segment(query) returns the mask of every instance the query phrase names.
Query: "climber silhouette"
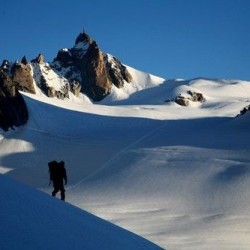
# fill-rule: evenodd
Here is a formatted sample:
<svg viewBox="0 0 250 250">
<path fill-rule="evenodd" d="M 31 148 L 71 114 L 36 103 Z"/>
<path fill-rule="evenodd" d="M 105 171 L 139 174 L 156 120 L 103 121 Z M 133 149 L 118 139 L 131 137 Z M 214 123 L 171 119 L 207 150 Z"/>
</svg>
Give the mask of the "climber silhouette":
<svg viewBox="0 0 250 250">
<path fill-rule="evenodd" d="M 56 196 L 56 194 L 60 191 L 61 196 L 61 200 L 65 201 L 65 193 L 64 184 L 67 185 L 67 175 L 65 167 L 65 162 L 63 161 L 59 162 L 59 163 L 55 161 L 52 161 L 48 163 L 48 164 L 50 176 L 50 181 L 54 182 L 53 183 L 54 190 L 52 192 L 52 196 Z"/>
</svg>

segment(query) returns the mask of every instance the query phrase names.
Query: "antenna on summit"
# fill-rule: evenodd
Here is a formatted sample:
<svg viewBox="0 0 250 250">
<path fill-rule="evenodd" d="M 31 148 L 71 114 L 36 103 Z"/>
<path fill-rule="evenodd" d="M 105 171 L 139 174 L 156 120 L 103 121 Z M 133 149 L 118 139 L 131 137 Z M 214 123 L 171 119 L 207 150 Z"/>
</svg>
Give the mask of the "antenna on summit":
<svg viewBox="0 0 250 250">
<path fill-rule="evenodd" d="M 86 30 L 84 25 L 83 27 L 83 33 L 87 34 L 86 33 Z"/>
</svg>

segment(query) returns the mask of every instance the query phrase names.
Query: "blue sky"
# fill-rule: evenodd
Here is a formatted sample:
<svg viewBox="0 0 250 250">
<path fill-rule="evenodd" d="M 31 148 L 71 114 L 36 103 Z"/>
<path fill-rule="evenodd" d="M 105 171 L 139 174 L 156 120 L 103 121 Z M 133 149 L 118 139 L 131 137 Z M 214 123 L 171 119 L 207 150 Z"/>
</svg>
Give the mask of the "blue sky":
<svg viewBox="0 0 250 250">
<path fill-rule="evenodd" d="M 51 61 L 56 56 L 58 49 L 73 46 L 76 37 L 84 28 L 99 45 L 100 49 L 115 56 L 124 63 L 141 70 L 166 78 L 181 78 L 188 79 L 198 77 L 220 78 L 250 80 L 250 0 L 129 0 L 125 1 L 113 0 L 69 0 L 12 0 L 1 2 L 0 13 L 1 32 L 0 39 L 0 60 L 7 59 L 13 61 L 25 55 L 31 60 L 36 57 L 38 53 L 44 54 L 46 60 Z"/>
</svg>

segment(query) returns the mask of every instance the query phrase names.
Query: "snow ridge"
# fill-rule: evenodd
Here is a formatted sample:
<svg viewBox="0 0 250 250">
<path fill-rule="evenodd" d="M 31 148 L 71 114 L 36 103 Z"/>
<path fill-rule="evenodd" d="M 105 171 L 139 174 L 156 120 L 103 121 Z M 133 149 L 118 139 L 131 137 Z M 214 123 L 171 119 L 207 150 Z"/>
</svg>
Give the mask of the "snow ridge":
<svg viewBox="0 0 250 250">
<path fill-rule="evenodd" d="M 138 236 L 111 224 L 75 207 L 52 198 L 42 193 L 16 182 L 5 176 L 0 175 L 1 183 L 0 181 L 1 190 L 5 191 L 0 193 L 1 212 L 0 215 L 1 222 L 0 235 L 1 233 L 0 246 L 1 249 L 85 249 L 91 250 L 100 249 L 142 249 L 155 250 L 160 248 Z"/>
</svg>

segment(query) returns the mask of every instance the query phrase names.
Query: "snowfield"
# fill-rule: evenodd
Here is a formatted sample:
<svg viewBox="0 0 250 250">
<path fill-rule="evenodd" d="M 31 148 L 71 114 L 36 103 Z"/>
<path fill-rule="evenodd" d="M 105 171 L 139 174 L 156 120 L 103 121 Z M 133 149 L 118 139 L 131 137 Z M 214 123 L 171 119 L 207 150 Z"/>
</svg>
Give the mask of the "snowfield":
<svg viewBox="0 0 250 250">
<path fill-rule="evenodd" d="M 94 104 L 84 97 L 80 100 L 66 100 L 50 99 L 42 95 L 23 94 L 30 113 L 28 124 L 14 131 L 2 134 L 0 157 L 0 172 L 22 182 L 30 185 L 50 195 L 51 189 L 48 185 L 48 170 L 47 163 L 52 160 L 65 160 L 69 181 L 66 191 L 66 201 L 82 209 L 139 235 L 165 249 L 250 249 L 250 133 L 250 117 L 248 113 L 236 118 L 242 109 L 250 104 L 250 82 L 231 80 L 201 79 L 185 80 L 166 80 L 129 68 L 134 80 L 131 85 L 127 84 L 122 90 L 113 88 L 111 95 L 100 103 Z M 173 102 L 165 102 L 179 95 L 186 96 L 188 91 L 202 93 L 206 100 L 202 103 L 190 101 L 190 105 L 185 108 Z M 30 197 L 30 203 L 43 207 L 43 203 L 49 203 L 49 209 L 53 212 L 53 206 L 64 211 L 64 205 L 45 195 L 41 195 L 41 202 L 35 195 Z M 122 249 L 112 247 L 110 241 L 104 249 Z M 141 249 L 129 246 L 124 249 Z M 5 193 L 1 187 L 1 198 Z M 66 212 L 71 216 L 71 208 Z M 144 242 L 140 237 L 137 241 Z"/>
</svg>

